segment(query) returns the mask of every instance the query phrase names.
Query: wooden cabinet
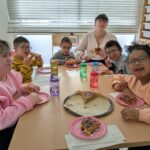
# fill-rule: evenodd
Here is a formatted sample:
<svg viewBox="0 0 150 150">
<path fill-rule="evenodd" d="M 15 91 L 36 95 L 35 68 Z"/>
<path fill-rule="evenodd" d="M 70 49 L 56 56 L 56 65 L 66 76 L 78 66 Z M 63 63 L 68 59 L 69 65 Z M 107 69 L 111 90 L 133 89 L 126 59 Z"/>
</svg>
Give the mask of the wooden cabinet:
<svg viewBox="0 0 150 150">
<path fill-rule="evenodd" d="M 142 42 L 144 44 L 150 44 L 150 0 L 144 0 L 143 11 L 141 23 L 140 34 L 140 42 Z"/>
<path fill-rule="evenodd" d="M 62 38 L 66 36 L 70 38 L 72 42 L 73 47 L 74 46 L 77 46 L 81 40 L 82 38 L 85 33 L 79 33 L 81 34 L 77 33 L 72 35 L 69 33 L 61 33 L 63 34 L 59 33 L 55 33 L 53 34 L 52 35 L 52 40 L 53 46 L 59 46 Z"/>
</svg>

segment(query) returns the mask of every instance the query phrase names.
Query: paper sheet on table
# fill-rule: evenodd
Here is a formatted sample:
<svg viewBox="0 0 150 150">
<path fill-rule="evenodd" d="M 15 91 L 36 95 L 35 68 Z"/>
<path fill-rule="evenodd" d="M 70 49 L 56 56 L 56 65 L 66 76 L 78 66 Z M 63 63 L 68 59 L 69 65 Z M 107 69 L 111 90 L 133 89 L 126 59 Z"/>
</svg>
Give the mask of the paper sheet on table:
<svg viewBox="0 0 150 150">
<path fill-rule="evenodd" d="M 103 137 L 99 139 L 95 140 L 85 140 L 77 138 L 73 136 L 69 133 L 69 134 L 65 136 L 69 149 L 72 150 L 78 149 L 79 150 L 94 150 L 92 149 L 102 148 L 117 144 L 122 143 L 125 138 L 121 132 L 116 125 L 108 125 L 108 126 L 107 130 L 108 128 L 107 134 Z"/>
</svg>

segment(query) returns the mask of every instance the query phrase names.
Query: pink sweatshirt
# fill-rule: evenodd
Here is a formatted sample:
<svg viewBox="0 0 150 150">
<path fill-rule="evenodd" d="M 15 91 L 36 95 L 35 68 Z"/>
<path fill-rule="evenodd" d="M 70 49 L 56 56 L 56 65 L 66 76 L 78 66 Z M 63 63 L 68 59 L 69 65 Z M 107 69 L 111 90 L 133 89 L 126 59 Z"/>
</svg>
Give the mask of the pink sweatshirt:
<svg viewBox="0 0 150 150">
<path fill-rule="evenodd" d="M 125 75 L 117 74 L 119 75 L 115 75 L 112 80 L 112 85 L 116 84 L 117 83 L 121 83 L 119 82 L 124 81 L 128 82 L 128 86 L 131 91 L 136 95 L 144 100 L 146 104 L 147 103 L 149 106 L 150 104 L 150 82 L 144 85 L 142 85 L 140 81 L 136 76 L 132 75 Z M 143 108 L 145 109 L 140 109 L 139 114 L 139 120 L 150 124 L 150 108 Z"/>
<path fill-rule="evenodd" d="M 22 83 L 22 79 L 21 74 L 15 71 L 12 71 L 7 74 L 7 81 L 3 82 L 0 81 L 0 130 L 2 130 L 9 127 L 13 126 L 21 115 L 25 112 L 32 109 L 35 104 L 31 99 L 31 97 L 29 96 L 22 96 L 15 100 L 14 101 L 13 94 L 15 94 L 17 92 L 21 94 L 23 93 Z"/>
</svg>

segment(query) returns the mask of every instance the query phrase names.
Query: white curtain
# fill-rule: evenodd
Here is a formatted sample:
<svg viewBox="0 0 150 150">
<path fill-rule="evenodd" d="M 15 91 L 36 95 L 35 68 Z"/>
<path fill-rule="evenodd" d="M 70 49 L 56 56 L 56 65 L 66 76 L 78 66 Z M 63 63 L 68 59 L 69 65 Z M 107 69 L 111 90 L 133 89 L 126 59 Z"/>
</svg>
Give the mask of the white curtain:
<svg viewBox="0 0 150 150">
<path fill-rule="evenodd" d="M 115 33 L 135 33 L 138 31 L 142 7 L 143 0 L 86 0 L 7 0 L 7 3 L 9 15 L 9 20 L 8 31 L 11 32 L 87 32 L 94 27 L 94 21 L 95 17 L 99 14 L 104 13 L 109 17 L 109 23 L 108 30 Z"/>
</svg>

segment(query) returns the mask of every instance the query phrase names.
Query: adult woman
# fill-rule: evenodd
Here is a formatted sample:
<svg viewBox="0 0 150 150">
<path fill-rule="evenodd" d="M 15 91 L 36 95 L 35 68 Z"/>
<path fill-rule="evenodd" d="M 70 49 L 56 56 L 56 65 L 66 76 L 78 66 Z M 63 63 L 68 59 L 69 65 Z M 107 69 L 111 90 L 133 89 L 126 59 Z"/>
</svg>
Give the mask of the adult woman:
<svg viewBox="0 0 150 150">
<path fill-rule="evenodd" d="M 105 30 L 108 24 L 108 17 L 104 14 L 99 14 L 95 19 L 95 29 L 92 31 L 86 34 L 83 38 L 81 42 L 77 48 L 75 50 L 75 54 L 78 60 L 79 59 L 80 61 L 84 60 L 88 61 L 94 59 L 100 60 L 104 60 L 106 56 L 104 49 L 106 43 L 110 40 L 116 40 L 116 38 L 113 34 L 109 33 Z"/>
</svg>

